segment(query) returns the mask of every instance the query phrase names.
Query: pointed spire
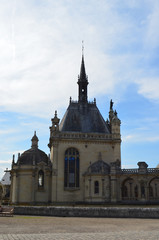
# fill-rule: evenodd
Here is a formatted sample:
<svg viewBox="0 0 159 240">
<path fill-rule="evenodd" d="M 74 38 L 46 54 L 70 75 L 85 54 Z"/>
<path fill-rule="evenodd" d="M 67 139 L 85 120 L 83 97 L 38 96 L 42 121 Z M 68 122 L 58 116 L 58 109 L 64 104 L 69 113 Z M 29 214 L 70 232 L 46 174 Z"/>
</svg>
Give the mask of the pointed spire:
<svg viewBox="0 0 159 240">
<path fill-rule="evenodd" d="M 78 81 L 85 82 L 89 83 L 88 82 L 88 80 L 85 69 L 84 56 L 82 53 L 82 57 L 81 66 L 80 73 Z"/>
<path fill-rule="evenodd" d="M 32 142 L 32 146 L 30 147 L 34 148 L 38 148 L 38 142 L 39 140 L 37 136 L 36 135 L 36 131 L 34 131 L 34 135 L 31 140 Z"/>
<path fill-rule="evenodd" d="M 88 81 L 85 69 L 84 56 L 84 41 L 82 41 L 82 57 L 81 66 L 79 78 L 79 81 L 84 81 L 88 82 Z"/>
<path fill-rule="evenodd" d="M 79 92 L 79 94 L 78 99 L 79 97 L 79 102 L 83 102 L 83 103 L 87 102 L 87 92 L 88 78 L 86 74 L 85 68 L 84 57 L 84 51 L 83 40 L 82 42 L 82 60 L 81 65 L 80 74 L 78 78 Z"/>
</svg>

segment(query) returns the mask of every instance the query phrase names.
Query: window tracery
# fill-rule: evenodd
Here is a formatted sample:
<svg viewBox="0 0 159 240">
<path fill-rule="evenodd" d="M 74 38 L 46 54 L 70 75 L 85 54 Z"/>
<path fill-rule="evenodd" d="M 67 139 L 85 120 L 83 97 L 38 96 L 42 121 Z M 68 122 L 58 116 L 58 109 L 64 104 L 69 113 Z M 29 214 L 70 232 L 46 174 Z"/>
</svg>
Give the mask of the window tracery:
<svg viewBox="0 0 159 240">
<path fill-rule="evenodd" d="M 73 148 L 70 148 L 65 151 L 64 168 L 64 187 L 69 188 L 78 188 L 79 186 L 79 153 L 77 149 Z"/>
</svg>

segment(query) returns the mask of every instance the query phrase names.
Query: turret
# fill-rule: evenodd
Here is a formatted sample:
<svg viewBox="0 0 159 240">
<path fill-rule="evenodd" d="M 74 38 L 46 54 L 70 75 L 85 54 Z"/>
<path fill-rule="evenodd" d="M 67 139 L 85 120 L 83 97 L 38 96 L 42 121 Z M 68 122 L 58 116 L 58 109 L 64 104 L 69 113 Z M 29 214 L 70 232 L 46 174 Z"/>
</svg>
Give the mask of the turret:
<svg viewBox="0 0 159 240">
<path fill-rule="evenodd" d="M 52 120 L 52 125 L 51 130 L 54 132 L 58 132 L 59 130 L 59 124 L 60 120 L 57 116 L 57 111 L 55 111 L 55 113 L 54 118 L 50 119 Z"/>
<path fill-rule="evenodd" d="M 38 148 L 38 142 L 39 140 L 37 136 L 36 137 L 36 132 L 35 130 L 34 135 L 31 140 L 32 142 L 32 143 L 31 147 L 34 148 Z"/>
<path fill-rule="evenodd" d="M 114 112 L 113 108 L 113 104 L 114 104 L 111 98 L 110 104 L 109 119 L 111 131 L 112 134 L 120 134 L 120 126 L 121 122 L 117 115 L 117 111 L 115 110 Z"/>
</svg>

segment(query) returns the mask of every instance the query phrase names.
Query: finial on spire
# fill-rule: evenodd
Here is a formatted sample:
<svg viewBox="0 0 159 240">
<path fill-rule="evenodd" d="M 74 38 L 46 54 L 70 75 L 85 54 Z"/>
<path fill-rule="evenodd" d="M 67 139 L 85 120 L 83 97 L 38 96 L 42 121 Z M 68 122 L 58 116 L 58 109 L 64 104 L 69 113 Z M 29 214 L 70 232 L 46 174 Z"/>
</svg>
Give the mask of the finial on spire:
<svg viewBox="0 0 159 240">
<path fill-rule="evenodd" d="M 82 39 L 82 56 L 84 56 L 84 41 Z"/>
</svg>

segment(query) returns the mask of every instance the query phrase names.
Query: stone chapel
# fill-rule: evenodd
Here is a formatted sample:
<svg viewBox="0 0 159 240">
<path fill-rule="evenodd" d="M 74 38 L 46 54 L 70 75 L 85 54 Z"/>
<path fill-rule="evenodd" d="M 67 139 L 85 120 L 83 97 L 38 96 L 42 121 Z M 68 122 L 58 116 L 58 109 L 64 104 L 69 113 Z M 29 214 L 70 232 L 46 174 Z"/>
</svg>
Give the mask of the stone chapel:
<svg viewBox="0 0 159 240">
<path fill-rule="evenodd" d="M 110 101 L 109 115 L 107 121 L 103 118 L 96 104 L 96 99 L 92 102 L 88 101 L 88 79 L 85 68 L 84 57 L 82 54 L 82 59 L 80 73 L 78 77 L 78 100 L 74 101 L 70 98 L 69 105 L 61 121 L 58 117 L 56 110 L 54 116 L 51 120 L 52 124 L 50 128 L 50 137 L 48 146 L 50 149 L 49 157 L 38 148 L 38 138 L 35 131 L 32 141 L 31 148 L 23 153 L 18 155 L 18 159 L 13 158 L 11 172 L 11 185 L 10 202 L 13 204 L 53 204 L 86 203 L 109 203 L 124 202 L 128 203 L 137 202 L 152 202 L 159 201 L 159 168 L 149 168 L 145 162 L 139 162 L 137 169 L 121 169 L 121 141 L 120 126 L 121 122 L 116 111 L 113 108 L 113 100 Z"/>
</svg>

